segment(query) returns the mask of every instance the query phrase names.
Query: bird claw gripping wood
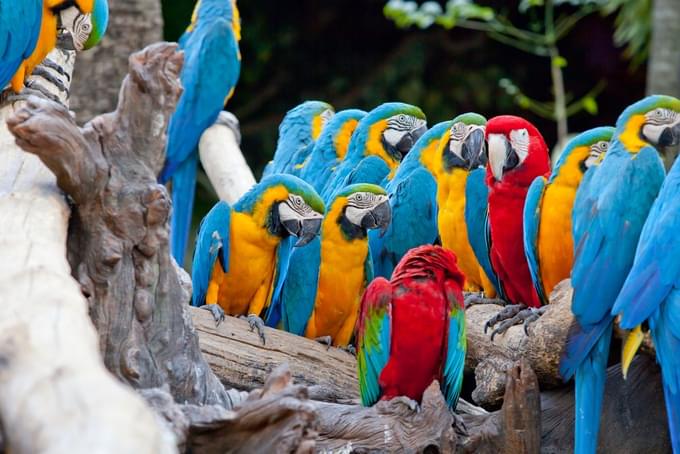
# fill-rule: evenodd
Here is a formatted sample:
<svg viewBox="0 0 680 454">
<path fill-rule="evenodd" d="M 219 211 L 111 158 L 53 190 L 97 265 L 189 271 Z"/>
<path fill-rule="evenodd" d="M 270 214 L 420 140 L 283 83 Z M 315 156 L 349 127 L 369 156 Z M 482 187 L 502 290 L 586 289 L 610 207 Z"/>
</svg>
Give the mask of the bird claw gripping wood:
<svg viewBox="0 0 680 454">
<path fill-rule="evenodd" d="M 199 307 L 210 312 L 211 312 L 216 323 L 216 328 L 225 320 L 225 313 L 223 309 L 219 305 L 215 304 L 207 304 Z"/>
<path fill-rule="evenodd" d="M 262 342 L 262 345 L 266 345 L 266 338 L 264 329 L 265 325 L 262 319 L 258 316 L 254 314 L 250 314 L 247 316 L 241 316 L 238 318 L 244 319 L 249 323 L 251 333 L 256 331 Z"/>
</svg>

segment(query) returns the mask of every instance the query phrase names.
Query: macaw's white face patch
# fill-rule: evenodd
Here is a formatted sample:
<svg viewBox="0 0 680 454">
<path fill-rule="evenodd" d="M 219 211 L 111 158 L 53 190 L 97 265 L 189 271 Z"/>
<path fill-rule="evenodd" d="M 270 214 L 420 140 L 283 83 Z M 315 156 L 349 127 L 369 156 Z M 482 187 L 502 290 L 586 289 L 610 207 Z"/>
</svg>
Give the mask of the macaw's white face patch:
<svg viewBox="0 0 680 454">
<path fill-rule="evenodd" d="M 92 19 L 90 14 L 82 14 L 78 8 L 74 6 L 60 11 L 59 15 L 62 28 L 71 36 L 75 50 L 82 51 L 93 30 Z"/>
<path fill-rule="evenodd" d="M 609 146 L 609 142 L 605 141 L 598 141 L 590 146 L 589 151 L 589 156 L 585 161 L 585 165 L 586 169 L 587 169 L 595 165 L 599 165 L 604 157 L 605 154 Z"/>
</svg>

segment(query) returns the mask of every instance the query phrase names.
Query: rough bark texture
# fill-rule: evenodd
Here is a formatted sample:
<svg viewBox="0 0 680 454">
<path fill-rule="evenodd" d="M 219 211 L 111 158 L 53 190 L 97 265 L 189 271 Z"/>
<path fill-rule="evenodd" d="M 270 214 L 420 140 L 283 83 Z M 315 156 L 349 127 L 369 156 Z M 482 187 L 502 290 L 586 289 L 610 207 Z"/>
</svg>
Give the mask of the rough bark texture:
<svg viewBox="0 0 680 454">
<path fill-rule="evenodd" d="M 111 375 L 102 364 L 95 330 L 87 314 L 87 304 L 66 260 L 66 239 L 70 210 L 52 172 L 35 156 L 20 150 L 6 126 L 6 120 L 22 109 L 23 101 L 0 107 L 0 253 L 0 412 L 3 428 L 3 448 L 14 453 L 57 452 L 85 453 L 100 452 L 175 452 L 175 440 L 140 398 Z M 64 77 L 46 67 L 42 69 L 62 80 L 67 88 L 75 54 L 56 49 L 47 57 L 66 71 Z M 59 90 L 43 77 L 30 78 L 30 83 L 39 85 L 66 105 L 68 92 Z M 51 153 L 53 149 L 45 148 L 44 153 Z"/>
<path fill-rule="evenodd" d="M 202 165 L 212 185 L 220 199 L 232 205 L 242 197 L 257 182 L 240 149 L 240 132 L 239 123 L 235 116 L 228 112 L 221 112 L 215 124 L 209 128 L 202 134 L 199 144 L 199 154 Z"/>
<path fill-rule="evenodd" d="M 680 3 L 676 0 L 654 0 L 652 17 L 653 25 L 647 76 L 647 94 L 662 94 L 680 97 L 680 47 L 677 43 L 680 35 Z"/>
<path fill-rule="evenodd" d="M 119 89 L 122 81 L 127 74 L 127 60 L 132 53 L 148 45 L 163 40 L 163 19 L 160 0 L 109 0 L 110 20 L 106 35 L 97 47 L 82 54 L 78 59 L 74 74 L 74 85 L 72 93 L 72 107 L 77 113 L 78 121 L 83 122 L 92 118 L 96 115 L 112 111 L 116 108 Z"/>
<path fill-rule="evenodd" d="M 266 379 L 278 364 L 287 363 L 296 382 L 308 387 L 311 399 L 333 402 L 355 400 L 359 398 L 355 358 L 350 354 L 333 347 L 329 349 L 320 343 L 275 329 L 265 328 L 266 344 L 264 345 L 257 334 L 251 331 L 247 321 L 228 316 L 217 328 L 212 316 L 208 311 L 191 307 L 191 313 L 195 327 L 199 335 L 200 347 L 210 366 L 226 387 L 248 390 L 263 386 Z"/>
<path fill-rule="evenodd" d="M 231 405 L 227 394 L 202 357 L 188 311 L 188 298 L 168 249 L 168 221 L 170 198 L 165 188 L 155 182 L 163 163 L 165 148 L 165 129 L 181 91 L 178 76 L 183 59 L 174 44 L 159 43 L 130 56 L 129 73 L 122 86 L 117 111 L 97 117 L 82 128 L 78 128 L 66 109 L 54 103 L 32 99 L 8 123 L 20 146 L 39 157 L 57 175 L 57 183 L 71 198 L 74 203 L 68 241 L 69 261 L 89 303 L 91 317 L 99 331 L 100 346 L 107 368 L 121 379 L 137 388 L 153 388 L 167 386 L 173 397 L 179 402 Z"/>
</svg>

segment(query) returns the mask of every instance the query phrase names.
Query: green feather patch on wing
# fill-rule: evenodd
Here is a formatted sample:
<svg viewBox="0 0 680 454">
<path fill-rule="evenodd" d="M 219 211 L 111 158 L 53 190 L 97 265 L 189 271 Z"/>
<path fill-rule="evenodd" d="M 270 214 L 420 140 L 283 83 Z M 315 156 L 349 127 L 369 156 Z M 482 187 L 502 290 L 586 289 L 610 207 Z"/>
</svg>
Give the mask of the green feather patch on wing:
<svg viewBox="0 0 680 454">
<path fill-rule="evenodd" d="M 455 305 L 449 313 L 449 325 L 447 347 L 443 377 L 441 385 L 442 392 L 448 405 L 451 409 L 455 410 L 462 386 L 466 349 L 466 331 L 464 311 Z"/>
<path fill-rule="evenodd" d="M 358 342 L 357 365 L 361 399 L 362 405 L 367 406 L 373 405 L 379 400 L 381 393 L 379 382 L 380 375 L 389 360 L 391 339 L 391 309 L 392 289 L 390 283 L 383 278 L 376 278 L 367 289 L 362 299 L 358 330 Z"/>
</svg>

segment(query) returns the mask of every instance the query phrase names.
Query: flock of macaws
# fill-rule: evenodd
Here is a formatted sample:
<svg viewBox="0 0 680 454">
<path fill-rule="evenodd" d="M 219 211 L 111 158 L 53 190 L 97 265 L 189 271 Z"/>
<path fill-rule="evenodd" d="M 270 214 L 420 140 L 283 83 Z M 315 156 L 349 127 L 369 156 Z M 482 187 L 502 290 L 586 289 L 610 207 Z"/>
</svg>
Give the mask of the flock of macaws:
<svg viewBox="0 0 680 454">
<path fill-rule="evenodd" d="M 655 94 L 625 108 L 614 127 L 597 127 L 573 137 L 552 167 L 546 143 L 537 128 L 522 118 L 505 115 L 487 119 L 477 113 L 466 113 L 428 128 L 425 115 L 418 107 L 397 102 L 381 104 L 369 112 L 350 108 L 336 113 L 329 103 L 308 100 L 288 112 L 280 126 L 277 148 L 260 181 L 233 206 L 219 201 L 203 219 L 197 236 L 192 267 L 193 305 L 209 308 L 218 320 L 225 314 L 247 317 L 264 341 L 263 324 L 356 352 L 362 404 L 404 395 L 420 401 L 425 388 L 436 378 L 452 410 L 461 390 L 466 349 L 465 309 L 468 302 L 502 301 L 506 307 L 488 323 L 495 335 L 520 322 L 525 326 L 542 315 L 554 286 L 571 276 L 576 327 L 570 335 L 560 370 L 565 379 L 576 379 L 575 453 L 595 453 L 613 323 L 630 331 L 621 356 L 624 376 L 647 330 L 651 333 L 661 370 L 673 451 L 680 454 L 680 354 L 680 267 L 680 236 L 676 230 L 680 213 L 680 165 L 677 161 L 666 176 L 661 157 L 667 149 L 680 145 L 680 99 Z M 204 130 L 213 124 L 233 92 L 240 73 L 240 19 L 235 0 L 199 0 L 189 27 L 178 43 L 186 56 L 180 80 L 185 88 L 168 128 L 167 159 L 158 181 L 172 185 L 171 251 L 178 262 L 183 263 L 189 232 L 198 162 L 197 145 Z M 59 28 L 73 16 L 72 6 L 88 18 L 94 32 L 79 46 L 90 47 L 102 38 L 108 18 L 106 0 L 0 0 L 0 86 L 20 92 L 28 75 L 55 45 Z"/>
</svg>

